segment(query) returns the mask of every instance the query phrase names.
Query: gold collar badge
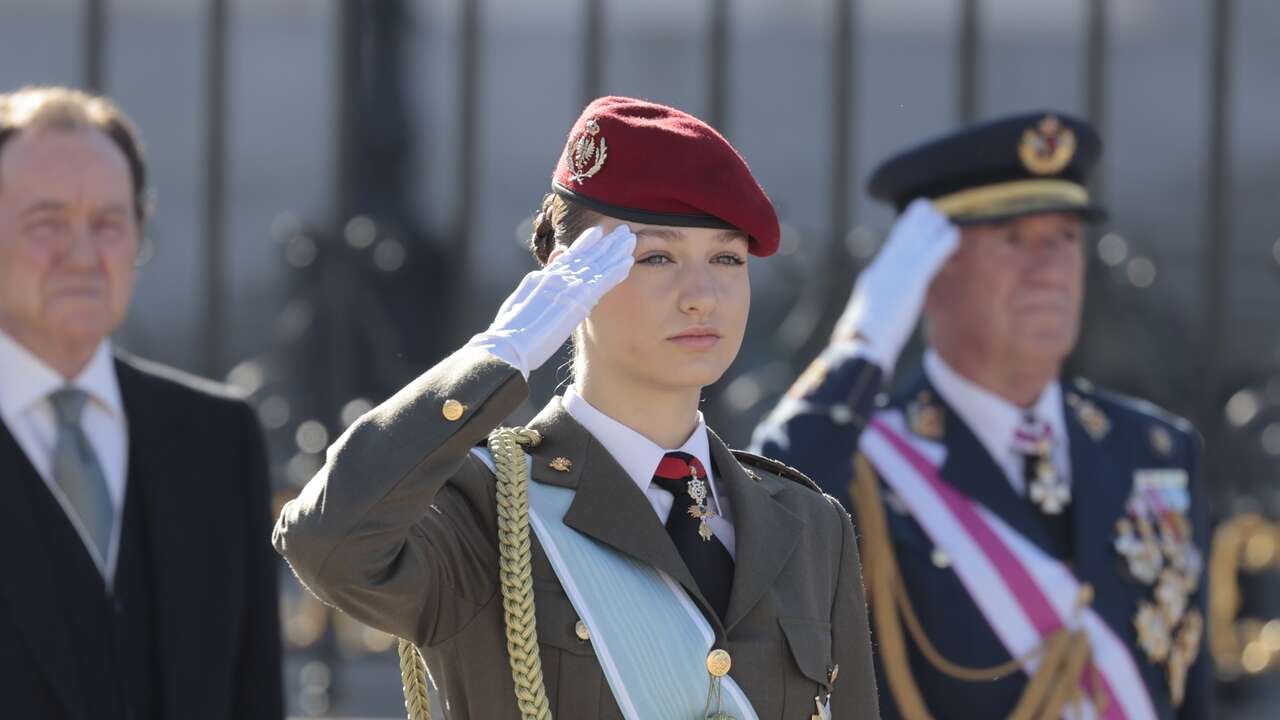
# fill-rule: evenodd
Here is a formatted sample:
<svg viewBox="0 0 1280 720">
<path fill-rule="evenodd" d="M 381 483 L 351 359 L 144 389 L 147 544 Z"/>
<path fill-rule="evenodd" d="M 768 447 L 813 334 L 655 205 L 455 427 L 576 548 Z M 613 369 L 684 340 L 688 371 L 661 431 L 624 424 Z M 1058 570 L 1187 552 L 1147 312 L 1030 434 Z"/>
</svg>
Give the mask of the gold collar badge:
<svg viewBox="0 0 1280 720">
<path fill-rule="evenodd" d="M 570 141 L 567 160 L 571 171 L 570 180 L 580 184 L 597 173 L 603 166 L 607 157 L 607 144 L 603 136 L 598 137 L 601 129 L 595 119 L 587 121 L 577 137 Z"/>
<path fill-rule="evenodd" d="M 572 463 L 568 458 L 562 457 L 556 457 L 549 462 L 549 466 L 550 468 L 559 472 L 567 472 L 571 469 Z"/>
<path fill-rule="evenodd" d="M 1173 439 L 1171 433 L 1163 426 L 1156 425 L 1151 428 L 1149 432 L 1149 437 L 1151 446 L 1154 452 L 1161 457 L 1169 457 L 1173 448 Z"/>
<path fill-rule="evenodd" d="M 1072 130 L 1064 126 L 1054 115 L 1047 115 L 1035 127 L 1026 129 L 1022 134 L 1018 149 L 1019 158 L 1028 171 L 1036 175 L 1051 175 L 1059 173 L 1069 164 L 1073 157 L 1077 146 L 1076 138 Z"/>
<path fill-rule="evenodd" d="M 1108 434 L 1111 428 L 1110 420 L 1102 410 L 1091 401 L 1083 398 L 1072 392 L 1067 394 L 1066 402 L 1075 412 L 1078 419 L 1088 435 L 1095 441 L 1100 441 Z"/>
</svg>

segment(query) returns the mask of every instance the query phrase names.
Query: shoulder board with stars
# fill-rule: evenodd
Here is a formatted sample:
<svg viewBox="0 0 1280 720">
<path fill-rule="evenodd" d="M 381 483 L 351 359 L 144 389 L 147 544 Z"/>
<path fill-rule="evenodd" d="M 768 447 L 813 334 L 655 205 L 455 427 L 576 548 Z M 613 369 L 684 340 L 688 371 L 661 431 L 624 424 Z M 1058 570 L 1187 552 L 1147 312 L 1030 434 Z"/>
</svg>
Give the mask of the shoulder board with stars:
<svg viewBox="0 0 1280 720">
<path fill-rule="evenodd" d="M 1171 458 L 1188 437 L 1194 438 L 1196 431 L 1190 422 L 1149 401 L 1096 388 L 1086 380 L 1076 379 L 1072 390 L 1067 392 L 1067 402 L 1078 413 L 1084 402 L 1097 407 L 1099 415 L 1118 417 L 1118 421 L 1127 426 L 1132 422 L 1142 429 L 1142 435 L 1155 457 L 1160 458 Z"/>
<path fill-rule="evenodd" d="M 812 480 L 800 471 L 775 460 L 745 451 L 735 449 L 730 451 L 740 463 L 748 468 L 748 472 L 754 477 L 754 473 L 750 473 L 750 468 L 756 468 L 774 474 L 792 481 L 816 492 L 823 494 L 823 490 Z"/>
</svg>

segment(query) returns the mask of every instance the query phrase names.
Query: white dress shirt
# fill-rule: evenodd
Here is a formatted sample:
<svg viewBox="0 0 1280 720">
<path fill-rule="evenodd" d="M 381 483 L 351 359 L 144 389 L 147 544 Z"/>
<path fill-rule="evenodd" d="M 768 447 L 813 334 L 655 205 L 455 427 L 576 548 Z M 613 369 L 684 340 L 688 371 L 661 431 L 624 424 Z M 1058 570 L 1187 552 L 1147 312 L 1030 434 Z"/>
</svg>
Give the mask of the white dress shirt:
<svg viewBox="0 0 1280 720">
<path fill-rule="evenodd" d="M 712 465 L 706 427 L 702 414 L 698 412 L 697 425 L 691 435 L 681 447 L 668 450 L 661 447 L 639 433 L 605 414 L 584 399 L 572 384 L 564 393 L 563 404 L 565 410 L 591 434 L 610 454 L 646 496 L 661 522 L 665 524 L 674 503 L 673 495 L 652 482 L 659 463 L 667 452 L 680 451 L 696 457 L 706 470 L 711 491 L 709 501 L 717 514 L 708 521 L 715 537 L 719 539 L 731 556 L 736 559 L 735 532 L 731 519 L 728 497 L 722 481 L 716 477 Z"/>
<path fill-rule="evenodd" d="M 81 418 L 81 426 L 96 455 L 103 472 L 115 514 L 113 533 L 106 567 L 99 567 L 110 586 L 118 553 L 125 492 L 128 445 L 128 428 L 109 341 L 105 340 L 98 346 L 89 362 L 78 376 L 69 381 L 7 334 L 0 330 L 0 417 L 81 536 L 89 549 L 93 546 L 65 495 L 53 478 L 53 455 L 57 438 L 56 415 L 48 395 L 67 385 L 83 390 L 89 396 Z"/>
<path fill-rule="evenodd" d="M 1021 496 L 1025 496 L 1024 458 L 1015 451 L 1013 443 L 1015 432 L 1028 412 L 1049 425 L 1053 438 L 1052 462 L 1058 477 L 1070 479 L 1070 453 L 1063 406 L 1063 394 L 1059 382 L 1055 380 L 1047 385 L 1031 408 L 1023 409 L 960 375 L 931 348 L 925 352 L 924 370 L 934 388 L 974 434 L 1007 477 L 1014 490 Z"/>
</svg>

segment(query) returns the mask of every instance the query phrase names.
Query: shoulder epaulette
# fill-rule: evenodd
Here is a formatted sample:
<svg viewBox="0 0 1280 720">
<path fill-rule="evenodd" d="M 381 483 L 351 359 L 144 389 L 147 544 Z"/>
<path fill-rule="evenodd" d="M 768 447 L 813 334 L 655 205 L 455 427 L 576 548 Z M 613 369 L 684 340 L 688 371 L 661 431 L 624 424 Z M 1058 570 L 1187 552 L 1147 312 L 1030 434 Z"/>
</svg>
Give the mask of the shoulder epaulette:
<svg viewBox="0 0 1280 720">
<path fill-rule="evenodd" d="M 1171 429 L 1193 436 L 1196 431 L 1191 422 L 1147 400 L 1096 387 L 1093 383 L 1081 378 L 1077 378 L 1074 382 L 1075 390 L 1094 399 L 1112 409 L 1129 412 L 1167 425 Z"/>
<path fill-rule="evenodd" d="M 793 481 L 820 494 L 824 494 L 821 488 L 812 480 L 802 472 L 778 461 L 749 452 L 740 450 L 730 450 L 736 459 L 742 464 L 768 472 Z"/>
</svg>

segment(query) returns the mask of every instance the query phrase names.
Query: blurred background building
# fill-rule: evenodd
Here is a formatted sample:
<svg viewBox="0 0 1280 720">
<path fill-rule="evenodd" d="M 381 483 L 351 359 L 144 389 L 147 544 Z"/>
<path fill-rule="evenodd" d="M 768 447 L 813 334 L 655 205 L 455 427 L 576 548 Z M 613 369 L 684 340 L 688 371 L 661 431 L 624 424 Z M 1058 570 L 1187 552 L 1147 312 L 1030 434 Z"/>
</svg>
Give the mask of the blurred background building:
<svg viewBox="0 0 1280 720">
<path fill-rule="evenodd" d="M 739 361 L 707 396 L 705 411 L 731 444 L 746 445 L 752 427 L 821 345 L 861 266 L 873 255 L 893 216 L 862 193 L 867 172 L 891 151 L 962 122 L 1015 111 L 1049 107 L 1091 118 L 1107 146 L 1095 189 L 1113 217 L 1091 237 L 1086 333 L 1071 370 L 1193 418 L 1209 442 L 1205 468 L 1221 533 L 1213 565 L 1216 621 L 1211 629 L 1226 718 L 1272 718 L 1280 689 L 1280 527 L 1263 520 L 1280 517 L 1280 291 L 1280 4 L 1269 0 L 383 0 L 3 0 L 0 4 L 0 90 L 47 82 L 87 87 L 113 96 L 142 127 L 158 195 L 132 317 L 117 341 L 134 352 L 232 383 L 251 397 L 270 436 L 280 504 L 318 468 L 323 450 L 353 419 L 481 329 L 531 263 L 524 244 L 569 125 L 589 98 L 607 93 L 636 95 L 681 107 L 713 122 L 741 149 L 779 209 L 785 233 L 780 256 L 753 265 L 753 323 Z M 396 716 L 402 713 L 392 640 L 326 611 L 282 567 L 290 711 L 302 716 Z M 565 377 L 551 366 L 535 374 L 530 415 Z"/>
</svg>

